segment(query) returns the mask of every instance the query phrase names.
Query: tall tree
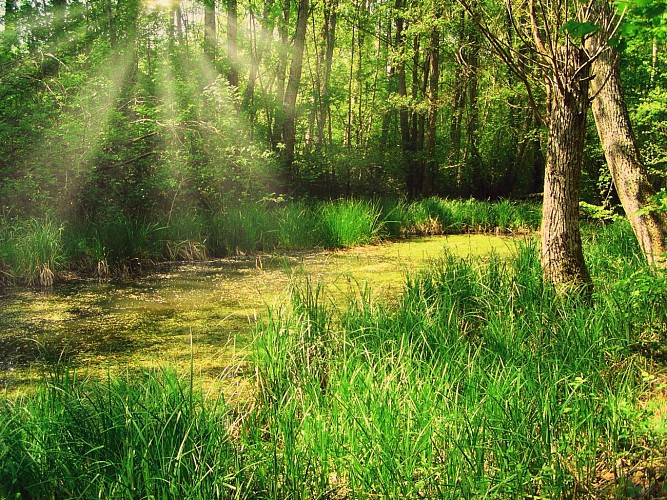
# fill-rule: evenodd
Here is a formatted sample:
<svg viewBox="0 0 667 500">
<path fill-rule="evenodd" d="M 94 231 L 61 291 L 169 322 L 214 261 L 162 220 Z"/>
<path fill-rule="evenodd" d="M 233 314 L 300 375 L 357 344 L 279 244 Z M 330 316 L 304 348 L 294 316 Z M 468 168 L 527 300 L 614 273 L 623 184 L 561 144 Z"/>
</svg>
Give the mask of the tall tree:
<svg viewBox="0 0 667 500">
<path fill-rule="evenodd" d="M 589 289 L 591 281 L 584 259 L 579 223 L 579 195 L 587 112 L 589 108 L 588 88 L 590 67 L 600 53 L 588 53 L 583 43 L 594 31 L 598 20 L 594 6 L 598 0 L 586 0 L 582 2 L 569 2 L 565 0 L 529 0 L 516 6 L 508 1 L 506 5 L 513 24 L 518 27 L 522 25 L 521 20 L 525 19 L 528 32 L 521 35 L 531 44 L 533 57 L 545 75 L 548 112 L 548 135 L 541 237 L 541 261 L 544 278 L 558 289 L 570 289 L 572 285 Z M 494 31 L 488 18 L 479 18 L 478 25 L 496 54 L 528 84 L 528 80 L 516 62 L 517 53 L 509 43 Z M 468 0 L 458 0 L 473 18 L 476 13 Z M 516 11 L 523 11 L 519 17 Z M 533 95 L 529 86 L 529 96 Z"/>
<path fill-rule="evenodd" d="M 429 69 L 428 90 L 428 116 L 427 120 L 425 144 L 426 180 L 426 189 L 429 194 L 434 193 L 438 169 L 438 165 L 436 154 L 437 114 L 439 106 L 439 101 L 440 33 L 438 22 L 441 16 L 440 6 L 435 5 L 435 21 L 430 34 L 428 58 Z"/>
<path fill-rule="evenodd" d="M 211 59 L 215 58 L 216 54 L 217 37 L 216 18 L 216 7 L 215 0 L 204 0 L 204 51 Z"/>
<path fill-rule="evenodd" d="M 327 132 L 327 143 L 331 144 L 332 138 L 331 107 L 331 75 L 336 37 L 337 16 L 338 6 L 338 0 L 324 0 L 324 15 L 323 36 L 325 43 L 324 66 L 324 72 L 321 83 L 321 96 L 322 104 L 320 108 L 319 130 L 318 133 L 320 143 L 324 143 L 325 128 Z"/>
<path fill-rule="evenodd" d="M 307 29 L 309 12 L 309 4 L 308 0 L 299 0 L 297 22 L 288 81 L 285 92 L 284 105 L 284 113 L 285 117 L 283 125 L 283 135 L 284 147 L 282 153 L 282 157 L 284 166 L 289 179 L 293 179 L 293 174 L 292 169 L 294 160 L 296 136 L 296 103 L 301 80 L 306 33 Z"/>
<path fill-rule="evenodd" d="M 607 163 L 620 200 L 643 252 L 648 262 L 662 266 L 667 265 L 667 217 L 665 213 L 641 210 L 649 205 L 655 193 L 644 164 L 632 128 L 621 82 L 618 53 L 614 47 L 607 47 L 593 63 L 592 69 L 593 75 L 591 90 L 593 115 Z M 605 0 L 599 5 L 602 15 L 599 27 L 600 31 L 591 39 L 590 48 L 594 50 L 603 45 L 618 22 L 611 5 Z"/>
</svg>

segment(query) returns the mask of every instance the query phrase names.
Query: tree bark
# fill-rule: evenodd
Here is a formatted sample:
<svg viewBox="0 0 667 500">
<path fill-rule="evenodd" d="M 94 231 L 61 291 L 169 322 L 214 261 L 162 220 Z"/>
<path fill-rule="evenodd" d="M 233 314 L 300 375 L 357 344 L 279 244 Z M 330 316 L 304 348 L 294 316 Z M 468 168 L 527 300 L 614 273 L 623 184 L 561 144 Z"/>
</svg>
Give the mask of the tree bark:
<svg viewBox="0 0 667 500">
<path fill-rule="evenodd" d="M 591 280 L 584 261 L 579 223 L 579 192 L 588 105 L 588 71 L 583 50 L 568 44 L 560 47 L 554 61 L 559 67 L 562 78 L 559 85 L 552 79 L 551 98 L 551 108 L 544 188 L 543 217 L 541 232 L 541 263 L 545 280 L 558 288 L 568 285 L 589 288 Z"/>
<path fill-rule="evenodd" d="M 231 87 L 238 88 L 239 83 L 238 60 L 237 35 L 238 27 L 237 0 L 227 0 L 227 53 L 229 64 L 228 81 Z"/>
<path fill-rule="evenodd" d="M 436 147 L 437 117 L 439 92 L 439 61 L 440 41 L 437 23 L 430 34 L 429 54 L 428 58 L 430 66 L 428 88 L 428 112 L 425 143 L 426 167 L 426 184 L 425 188 L 428 194 L 432 194 L 435 190 L 436 181 L 438 170 L 438 163 L 436 157 Z M 440 14 L 436 12 L 436 19 L 439 19 Z"/>
<path fill-rule="evenodd" d="M 289 43 L 289 25 L 291 6 L 291 0 L 284 0 L 283 7 L 283 18 L 278 27 L 279 36 L 280 42 L 278 52 L 278 61 L 276 67 L 276 104 L 280 106 L 285 102 L 285 75 L 289 52 L 288 47 Z M 279 143 L 283 142 L 283 138 L 284 126 L 286 117 L 284 111 L 284 106 L 277 109 L 273 129 L 271 136 L 272 148 L 277 152 Z"/>
<path fill-rule="evenodd" d="M 291 63 L 289 77 L 285 93 L 284 103 L 285 119 L 283 127 L 283 133 L 284 147 L 282 154 L 284 166 L 288 175 L 288 180 L 293 180 L 292 168 L 295 150 L 296 128 L 296 102 L 301 79 L 305 41 L 308 20 L 309 4 L 308 0 L 300 0 L 299 3 L 297 23 L 293 51 L 293 55 Z"/>
<path fill-rule="evenodd" d="M 651 198 L 655 193 L 642 160 L 631 126 L 620 78 L 620 73 L 616 51 L 609 47 L 593 64 L 592 69 L 594 76 L 591 84 L 592 106 L 593 114 L 602 146 L 618 195 L 644 255 L 649 263 L 663 267 L 667 265 L 667 248 L 665 242 L 667 235 L 667 217 L 661 212 L 650 212 L 643 215 L 637 214 L 640 210 L 650 204 Z"/>
<path fill-rule="evenodd" d="M 207 0 L 205 4 L 204 15 L 204 51 L 211 59 L 215 59 L 216 37 L 216 25 L 215 4 L 215 0 Z"/>
<path fill-rule="evenodd" d="M 337 17 L 338 0 L 326 0 L 324 4 L 324 16 L 323 37 L 325 41 L 324 70 L 322 81 L 321 95 L 322 105 L 320 109 L 320 114 L 318 134 L 319 143 L 324 145 L 325 139 L 325 128 L 327 131 L 327 137 L 329 146 L 332 140 L 331 107 L 331 97 L 330 84 L 334 50 L 335 46 Z"/>
</svg>

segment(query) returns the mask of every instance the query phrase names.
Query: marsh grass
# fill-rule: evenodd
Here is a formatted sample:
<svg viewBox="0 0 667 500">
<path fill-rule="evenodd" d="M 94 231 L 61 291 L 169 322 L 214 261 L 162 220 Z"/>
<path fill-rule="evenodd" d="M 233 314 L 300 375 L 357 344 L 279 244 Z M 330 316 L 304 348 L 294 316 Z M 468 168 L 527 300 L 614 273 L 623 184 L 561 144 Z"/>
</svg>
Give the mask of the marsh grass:
<svg viewBox="0 0 667 500">
<path fill-rule="evenodd" d="M 162 260 L 201 260 L 209 257 L 318 247 L 339 248 L 374 243 L 384 238 L 397 238 L 415 235 L 453 234 L 476 232 L 514 233 L 534 231 L 539 225 L 539 207 L 505 201 L 494 203 L 472 200 L 449 200 L 433 197 L 419 201 L 391 200 L 372 201 L 349 199 L 321 202 L 294 201 L 277 203 L 267 200 L 230 207 L 222 212 L 210 214 L 184 211 L 171 213 L 167 220 L 132 218 L 117 210 L 110 210 L 94 220 L 74 220 L 60 224 L 51 218 L 3 221 L 0 225 L 0 280 L 5 281 L 21 281 L 31 284 L 52 284 L 59 269 L 66 267 L 85 270 L 100 275 L 115 273 L 127 274 L 143 269 L 142 264 Z"/>
<path fill-rule="evenodd" d="M 336 303 L 313 281 L 294 278 L 291 304 L 272 310 L 258 330 L 253 344 L 256 389 L 253 397 L 232 407 L 215 398 L 206 401 L 189 376 L 182 380 L 170 372 L 131 373 L 102 382 L 75 380 L 63 369 L 44 381 L 39 395 L 4 402 L 0 414 L 0 495 L 34 497 L 325 498 L 506 498 L 617 497 L 663 491 L 654 478 L 636 484 L 631 468 L 664 455 L 665 436 L 649 424 L 651 415 L 641 401 L 651 384 L 651 360 L 643 352 L 667 337 L 666 284 L 652 269 L 636 266 L 635 250 L 625 246 L 627 228 L 605 228 L 601 234 L 589 237 L 587 253 L 595 281 L 594 303 L 557 295 L 542 282 L 536 246 L 526 244 L 509 261 L 493 256 L 483 261 L 447 256 L 408 278 L 402 296 L 394 307 L 373 300 L 368 290 L 362 289 L 346 304 Z M 604 263 L 629 251 L 623 267 L 620 262 L 606 275 Z M 615 480 L 603 482 L 599 476 L 608 472 Z"/>
<path fill-rule="evenodd" d="M 64 227 L 49 217 L 40 219 L 16 220 L 6 220 L 0 223 L 0 262 L 4 262 L 0 270 L 9 282 L 15 277 L 20 277 L 30 285 L 51 286 L 55 280 L 56 274 L 65 263 L 65 255 L 62 235 Z M 4 266 L 7 270 L 1 270 Z"/>
<path fill-rule="evenodd" d="M 3 495 L 12 492 L 28 498 L 76 497 L 131 498 L 151 495 L 157 498 L 214 498 L 228 495 L 237 486 L 231 439 L 227 432 L 233 423 L 231 414 L 215 405 L 205 405 L 201 394 L 170 371 L 157 371 L 141 374 L 129 373 L 102 383 L 91 383 L 75 379 L 67 370 L 59 370 L 44 382 L 40 392 L 29 400 L 4 401 L 1 414 L 3 445 L 0 449 L 0 480 Z"/>
<path fill-rule="evenodd" d="M 381 214 L 379 206 L 373 202 L 349 199 L 330 202 L 325 202 L 319 205 L 317 210 L 318 222 L 318 228 L 322 244 L 327 248 L 342 248 L 356 245 L 372 243 L 378 239 L 381 228 Z"/>
<path fill-rule="evenodd" d="M 343 312 L 327 306 L 318 289 L 307 282 L 295 297 L 299 305 L 290 314 L 274 315 L 258 339 L 257 358 L 260 406 L 269 427 L 280 431 L 281 452 L 275 475 L 296 477 L 301 493 L 313 497 L 328 491 L 335 495 L 439 498 L 603 496 L 629 494 L 622 476 L 628 471 L 616 468 L 620 457 L 642 456 L 660 441 L 646 427 L 647 416 L 638 399 L 646 388 L 646 360 L 636 349 L 659 329 L 664 337 L 667 331 L 667 313 L 656 299 L 667 297 L 667 288 L 655 290 L 652 300 L 640 299 L 642 316 L 630 295 L 598 274 L 596 306 L 591 306 L 576 297 L 559 297 L 541 281 L 536 249 L 528 245 L 510 262 L 494 258 L 484 265 L 449 256 L 408 280 L 400 305 L 394 311 L 373 303 L 364 295 Z M 596 489 L 599 470 L 615 470 L 620 480 L 605 491 Z M 650 269 L 634 270 L 642 276 L 651 276 Z M 643 492 L 656 485 L 633 485 Z M 293 493 L 285 482 L 283 494 Z"/>
</svg>

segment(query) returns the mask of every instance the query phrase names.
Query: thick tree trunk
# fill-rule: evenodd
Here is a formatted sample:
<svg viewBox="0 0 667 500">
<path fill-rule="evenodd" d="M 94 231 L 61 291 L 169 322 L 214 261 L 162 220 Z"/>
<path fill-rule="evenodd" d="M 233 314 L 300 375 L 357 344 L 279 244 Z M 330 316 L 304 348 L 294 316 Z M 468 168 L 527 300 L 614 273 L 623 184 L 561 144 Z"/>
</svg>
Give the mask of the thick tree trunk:
<svg viewBox="0 0 667 500">
<path fill-rule="evenodd" d="M 588 105 L 588 86 L 586 66 L 582 65 L 584 55 L 578 48 L 563 46 L 559 56 L 564 85 L 553 85 L 549 126 L 549 134 L 544 189 L 543 216 L 541 235 L 541 262 L 545 280 L 559 288 L 564 285 L 585 286 L 590 285 L 590 278 L 584 261 L 579 223 L 579 192 Z M 575 75 L 578 68 L 579 74 Z"/>
<path fill-rule="evenodd" d="M 303 62 L 303 58 L 308 18 L 309 4 L 308 0 L 300 0 L 299 5 L 297 23 L 293 50 L 293 54 L 287 86 L 285 91 L 284 106 L 285 118 L 283 128 L 283 132 L 284 148 L 282 152 L 283 161 L 289 180 L 293 179 L 292 167 L 294 158 L 296 134 L 296 104 L 299 86 L 300 86 Z"/>
<path fill-rule="evenodd" d="M 612 48 L 608 48 L 593 64 L 592 69 L 594 76 L 591 86 L 591 94 L 594 98 L 592 104 L 593 115 L 604 152 L 618 195 L 642 250 L 648 262 L 665 267 L 667 263 L 665 239 L 667 235 L 667 217 L 659 212 L 650 212 L 639 216 L 638 211 L 649 204 L 654 191 L 649 179 L 633 134 L 621 84 L 617 55 Z"/>
</svg>

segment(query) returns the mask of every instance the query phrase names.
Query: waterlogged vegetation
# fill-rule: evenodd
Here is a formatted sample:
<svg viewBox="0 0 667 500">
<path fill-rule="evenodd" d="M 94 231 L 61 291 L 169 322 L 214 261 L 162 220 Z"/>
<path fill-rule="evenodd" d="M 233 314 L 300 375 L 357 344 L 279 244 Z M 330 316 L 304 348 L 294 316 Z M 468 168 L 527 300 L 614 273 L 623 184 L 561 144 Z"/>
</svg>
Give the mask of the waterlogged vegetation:
<svg viewBox="0 0 667 500">
<path fill-rule="evenodd" d="M 4 297 L 0 297 L 0 333 L 2 380 L 5 390 L 12 394 L 30 389 L 57 359 L 83 369 L 87 376 L 104 378 L 109 370 L 116 371 L 128 366 L 145 368 L 167 363 L 181 371 L 187 369 L 191 353 L 195 355 L 197 380 L 207 389 L 233 391 L 233 379 L 220 377 L 229 365 L 247 362 L 248 345 L 257 322 L 265 318 L 267 308 L 276 307 L 288 298 L 290 281 L 299 282 L 307 277 L 323 283 L 329 295 L 342 303 L 352 294 L 369 285 L 375 296 L 395 301 L 402 288 L 406 275 L 446 251 L 463 256 L 509 255 L 515 248 L 516 242 L 513 238 L 482 235 L 455 235 L 446 237 L 430 237 L 336 251 L 310 250 L 287 254 L 260 254 L 189 263 L 173 263 L 155 268 L 149 275 L 102 280 L 91 278 L 56 285 L 50 290 L 13 289 Z"/>
<path fill-rule="evenodd" d="M 289 306 L 276 304 L 256 327 L 248 353 L 247 387 L 237 389 L 243 396 L 201 390 L 197 381 L 198 353 L 188 352 L 189 365 L 176 371 L 166 369 L 130 370 L 104 381 L 82 378 L 65 366 L 56 365 L 34 395 L 4 401 L 0 419 L 2 488 L 6 495 L 86 497 L 175 496 L 183 498 L 388 497 L 437 497 L 441 498 L 598 496 L 613 497 L 664 495 L 665 431 L 664 375 L 655 370 L 664 354 L 667 315 L 664 303 L 667 287 L 664 276 L 643 264 L 627 224 L 619 222 L 588 232 L 586 250 L 595 286 L 593 301 L 557 294 L 543 282 L 535 246 L 528 241 L 508 256 L 464 257 L 446 252 L 424 269 L 410 274 L 399 296 L 390 301 L 363 287 L 337 297 L 316 279 L 293 279 Z"/>
</svg>

